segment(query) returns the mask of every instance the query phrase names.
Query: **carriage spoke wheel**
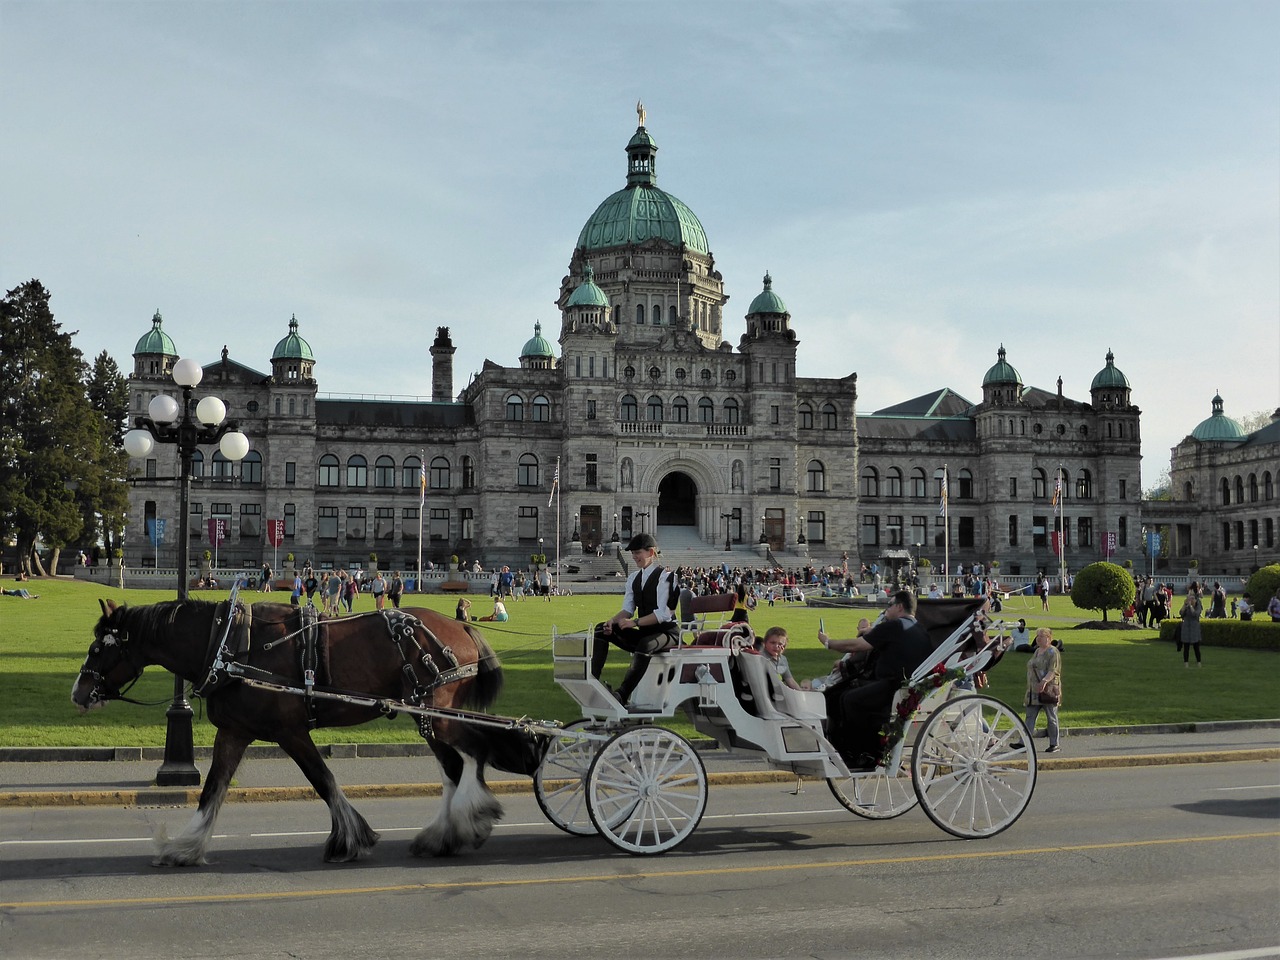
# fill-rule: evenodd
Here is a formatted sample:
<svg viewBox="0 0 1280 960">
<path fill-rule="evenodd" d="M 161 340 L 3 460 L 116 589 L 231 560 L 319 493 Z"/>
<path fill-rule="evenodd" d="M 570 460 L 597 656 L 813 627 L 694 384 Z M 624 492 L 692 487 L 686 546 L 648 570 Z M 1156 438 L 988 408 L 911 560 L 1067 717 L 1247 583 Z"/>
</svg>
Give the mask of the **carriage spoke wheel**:
<svg viewBox="0 0 1280 960">
<path fill-rule="evenodd" d="M 652 855 L 673 849 L 689 837 L 703 816 L 707 797 L 707 781 L 704 765 L 691 744 L 679 735 L 659 727 L 643 726 L 621 731 L 600 750 L 591 765 L 586 787 L 589 814 L 598 831 L 613 845 L 633 855 Z"/>
<path fill-rule="evenodd" d="M 882 767 L 873 772 L 855 774 L 847 778 L 828 778 L 827 783 L 834 796 L 847 809 L 859 816 L 869 819 L 889 819 L 899 816 L 915 807 L 918 801 L 911 779 L 911 750 L 908 746 L 903 751 L 900 763 L 894 772 Z"/>
<path fill-rule="evenodd" d="M 604 730 L 592 721 L 582 719 L 566 725 L 563 732 L 553 737 L 535 774 L 533 783 L 535 796 L 540 807 L 552 824 L 570 834 L 582 836 L 594 835 L 597 831 L 588 813 L 586 799 L 586 784 L 592 761 L 600 741 L 575 736 L 569 731 Z"/>
<path fill-rule="evenodd" d="M 992 836 L 1011 826 L 1025 810 L 1033 793 L 1036 777 L 1036 761 L 1029 733 L 1018 714 L 998 700 L 980 695 L 961 697 L 944 703 L 925 721 L 918 736 L 912 762 L 914 786 L 924 811 L 935 824 L 953 835 L 968 839 Z"/>
</svg>

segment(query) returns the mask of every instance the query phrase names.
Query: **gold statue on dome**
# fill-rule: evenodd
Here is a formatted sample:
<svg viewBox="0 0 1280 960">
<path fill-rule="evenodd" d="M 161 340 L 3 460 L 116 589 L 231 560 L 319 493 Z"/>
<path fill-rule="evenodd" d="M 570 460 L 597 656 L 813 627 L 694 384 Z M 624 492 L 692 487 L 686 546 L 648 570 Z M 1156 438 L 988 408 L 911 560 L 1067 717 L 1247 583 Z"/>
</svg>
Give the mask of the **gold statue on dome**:
<svg viewBox="0 0 1280 960">
<path fill-rule="evenodd" d="M 647 114 L 643 105 L 642 101 L 638 100 L 636 106 L 636 110 L 640 127 L 645 127 Z"/>
</svg>

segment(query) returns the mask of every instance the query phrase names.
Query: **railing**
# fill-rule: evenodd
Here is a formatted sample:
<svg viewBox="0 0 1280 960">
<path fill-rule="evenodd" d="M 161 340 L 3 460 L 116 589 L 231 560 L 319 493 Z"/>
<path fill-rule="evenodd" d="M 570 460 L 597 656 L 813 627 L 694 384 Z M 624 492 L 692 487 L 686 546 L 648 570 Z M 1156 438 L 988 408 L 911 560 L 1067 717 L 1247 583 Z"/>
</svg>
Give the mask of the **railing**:
<svg viewBox="0 0 1280 960">
<path fill-rule="evenodd" d="M 675 438 L 691 437 L 747 437 L 749 428 L 744 424 L 704 423 L 638 420 L 618 420 L 617 429 L 620 434 L 636 435 L 669 436 Z"/>
</svg>

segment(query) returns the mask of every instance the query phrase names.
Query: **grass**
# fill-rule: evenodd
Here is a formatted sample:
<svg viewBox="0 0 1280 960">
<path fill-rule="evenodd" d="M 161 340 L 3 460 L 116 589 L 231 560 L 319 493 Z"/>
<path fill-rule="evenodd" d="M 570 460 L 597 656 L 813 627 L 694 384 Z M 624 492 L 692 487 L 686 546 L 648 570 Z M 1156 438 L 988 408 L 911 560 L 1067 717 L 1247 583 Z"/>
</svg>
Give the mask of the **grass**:
<svg viewBox="0 0 1280 960">
<path fill-rule="evenodd" d="M 1005 617 L 1025 617 L 1031 627 L 1050 626 L 1065 643 L 1062 724 L 1075 727 L 1270 718 L 1277 714 L 1276 652 L 1204 647 L 1205 668 L 1186 670 L 1170 643 L 1157 641 L 1155 630 L 1113 631 L 1074 628 L 1097 615 L 1076 609 L 1067 598 L 1054 597 L 1049 614 L 1042 614 L 1037 603 L 1005 609 Z M 0 746 L 153 746 L 164 744 L 166 706 L 173 690 L 170 674 L 150 667 L 130 695 L 160 704 L 148 707 L 117 703 L 82 716 L 70 705 L 70 689 L 88 648 L 101 597 L 140 605 L 173 598 L 171 591 L 119 590 L 71 581 L 39 581 L 28 585 L 40 600 L 0 597 Z M 511 603 L 509 623 L 480 625 L 503 660 L 508 680 L 494 713 L 567 721 L 578 718 L 577 705 L 551 681 L 550 638 L 553 625 L 561 632 L 581 631 L 619 609 L 617 595 L 582 595 Z M 857 613 L 778 604 L 757 609 L 751 617 L 758 632 L 774 624 L 786 627 L 792 640 L 787 653 L 797 678 L 824 675 L 833 657 L 815 642 L 820 616 L 833 637 L 852 636 Z M 320 743 L 416 741 L 416 728 L 407 716 L 345 729 L 316 731 Z M 1011 653 L 992 672 L 989 693 L 1019 708 L 1025 691 L 1025 656 Z M 456 598 L 429 594 L 406 602 L 452 614 Z M 196 700 L 195 741 L 211 745 L 214 732 Z M 616 682 L 626 665 L 626 654 L 614 650 L 605 677 Z M 249 598 L 288 602 L 287 592 L 253 596 Z M 374 609 L 371 597 L 357 598 L 357 612 Z M 223 590 L 198 594 L 203 599 L 225 599 Z M 687 725 L 680 719 L 670 725 L 687 734 Z M 487 602 L 480 598 L 474 609 L 487 613 Z"/>
</svg>

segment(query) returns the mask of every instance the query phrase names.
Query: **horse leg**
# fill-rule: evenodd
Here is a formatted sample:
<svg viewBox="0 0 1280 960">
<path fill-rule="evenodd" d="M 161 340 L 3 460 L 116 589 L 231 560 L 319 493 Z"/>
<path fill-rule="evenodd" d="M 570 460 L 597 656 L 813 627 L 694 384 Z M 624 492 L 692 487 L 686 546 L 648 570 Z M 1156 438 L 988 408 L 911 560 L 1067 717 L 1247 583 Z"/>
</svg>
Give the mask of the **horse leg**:
<svg viewBox="0 0 1280 960">
<path fill-rule="evenodd" d="M 168 838 L 162 826 L 155 839 L 157 854 L 153 866 L 187 866 L 204 864 L 207 845 L 232 778 L 251 739 L 222 729 L 216 733 L 211 766 L 200 796 L 196 813 L 183 830 L 173 838 Z"/>
<path fill-rule="evenodd" d="M 484 782 L 482 775 L 483 767 L 477 758 L 434 740 L 432 746 L 440 763 L 444 779 L 442 787 L 442 806 L 435 820 L 418 833 L 411 845 L 411 853 L 416 856 L 447 856 L 456 854 L 465 847 L 478 848 L 489 838 L 495 822 L 503 815 L 503 807 Z"/>
<path fill-rule="evenodd" d="M 349 802 L 308 734 L 304 733 L 279 741 L 280 746 L 298 766 L 319 796 L 329 807 L 331 818 L 331 832 L 326 842 L 324 856 L 325 862 L 346 862 L 355 860 L 372 849 L 380 837 Z"/>
</svg>

